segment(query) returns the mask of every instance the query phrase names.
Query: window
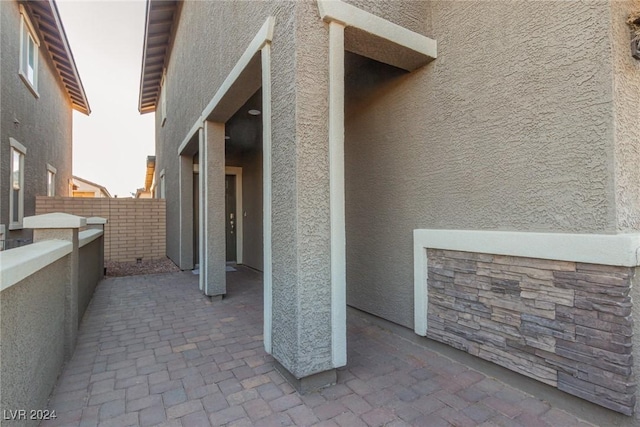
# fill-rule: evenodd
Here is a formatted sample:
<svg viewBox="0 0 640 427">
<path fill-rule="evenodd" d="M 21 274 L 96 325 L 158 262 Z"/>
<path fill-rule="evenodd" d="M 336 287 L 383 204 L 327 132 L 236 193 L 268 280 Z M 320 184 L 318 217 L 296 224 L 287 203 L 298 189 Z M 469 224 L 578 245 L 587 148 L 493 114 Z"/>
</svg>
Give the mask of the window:
<svg viewBox="0 0 640 427">
<path fill-rule="evenodd" d="M 55 196 L 55 176 L 57 171 L 56 168 L 48 164 L 47 165 L 47 196 L 51 197 Z"/>
<path fill-rule="evenodd" d="M 160 99 L 161 105 L 160 104 L 161 112 L 161 126 L 164 126 L 165 123 L 167 118 L 166 101 L 166 69 L 164 69 L 161 81 L 160 95 Z"/>
<path fill-rule="evenodd" d="M 10 220 L 9 229 L 18 229 L 22 228 L 22 222 L 24 214 L 24 160 L 27 149 L 24 146 L 12 138 L 10 138 L 11 151 L 10 170 L 10 198 L 9 202 L 10 214 Z"/>
<path fill-rule="evenodd" d="M 37 89 L 38 77 L 38 52 L 39 42 L 34 29 L 23 6 L 20 6 L 21 16 L 20 53 L 20 64 L 19 75 L 35 96 L 38 97 Z"/>
</svg>

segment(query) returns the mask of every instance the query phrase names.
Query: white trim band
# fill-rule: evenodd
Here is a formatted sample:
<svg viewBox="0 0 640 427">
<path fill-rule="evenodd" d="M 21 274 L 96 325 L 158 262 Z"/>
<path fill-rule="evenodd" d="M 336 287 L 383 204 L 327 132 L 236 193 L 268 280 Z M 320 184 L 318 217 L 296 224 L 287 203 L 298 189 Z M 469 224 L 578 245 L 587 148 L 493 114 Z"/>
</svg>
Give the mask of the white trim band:
<svg viewBox="0 0 640 427">
<path fill-rule="evenodd" d="M 28 277 L 72 252 L 72 243 L 68 241 L 56 240 L 49 240 L 40 242 L 6 251 L 0 252 L 0 292 L 18 283 Z"/>
<path fill-rule="evenodd" d="M 271 120 L 272 114 L 271 65 L 271 43 L 265 43 L 261 50 L 262 71 L 262 103 L 263 113 L 262 117 L 263 131 L 263 247 L 263 273 L 264 303 L 263 338 L 265 351 L 271 355 L 272 349 L 272 235 L 272 129 Z"/>
<path fill-rule="evenodd" d="M 331 257 L 331 311 L 332 333 L 332 362 L 334 368 L 345 366 L 347 362 L 346 309 L 346 250 L 344 152 L 344 26 L 337 22 L 330 22 L 329 27 L 329 155 L 330 189 Z"/>
<path fill-rule="evenodd" d="M 181 143 L 178 149 L 178 154 L 182 154 L 188 145 L 190 141 L 203 126 L 203 124 L 208 118 L 228 92 L 255 55 L 261 51 L 264 46 L 272 41 L 274 32 L 275 21 L 275 17 L 269 15 L 260 29 L 256 34 L 238 61 L 223 82 L 203 111 L 201 115 L 196 121 L 187 134 Z"/>
<path fill-rule="evenodd" d="M 639 265 L 640 233 L 626 234 L 580 234 L 492 231 L 415 229 L 414 234 L 414 330 L 419 335 L 426 336 L 428 294 L 427 290 L 428 268 L 426 248 L 533 258 L 616 266 L 634 267 Z"/>
</svg>

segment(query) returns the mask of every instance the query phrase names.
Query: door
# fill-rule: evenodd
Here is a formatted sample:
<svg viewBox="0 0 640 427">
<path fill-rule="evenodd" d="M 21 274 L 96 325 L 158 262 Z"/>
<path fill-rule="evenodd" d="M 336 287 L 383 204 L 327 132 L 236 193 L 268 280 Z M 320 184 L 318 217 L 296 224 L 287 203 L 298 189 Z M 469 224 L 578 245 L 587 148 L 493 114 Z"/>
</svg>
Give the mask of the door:
<svg viewBox="0 0 640 427">
<path fill-rule="evenodd" d="M 226 234 L 226 262 L 236 262 L 237 258 L 237 248 L 236 244 L 237 224 L 236 201 L 236 175 L 225 175 L 225 188 Z"/>
</svg>

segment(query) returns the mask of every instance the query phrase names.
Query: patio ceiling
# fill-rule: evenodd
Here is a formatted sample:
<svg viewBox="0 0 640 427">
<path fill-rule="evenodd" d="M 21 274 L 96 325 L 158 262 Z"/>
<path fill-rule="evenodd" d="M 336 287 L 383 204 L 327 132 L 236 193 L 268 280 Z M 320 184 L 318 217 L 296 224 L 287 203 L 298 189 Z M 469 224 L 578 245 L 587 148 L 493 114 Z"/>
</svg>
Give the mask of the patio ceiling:
<svg viewBox="0 0 640 427">
<path fill-rule="evenodd" d="M 175 19 L 179 12 L 178 2 L 171 0 L 162 0 L 156 1 L 148 0 L 147 6 L 143 52 L 139 100 L 139 113 L 145 113 L 155 111 L 159 95 L 163 71 L 170 48 Z"/>
<path fill-rule="evenodd" d="M 64 28 L 62 24 L 56 4 L 53 0 L 39 0 L 37 1 L 30 1 L 22 3 L 27 9 L 41 35 L 43 40 L 74 109 L 87 115 L 91 112 L 90 108 L 66 35 Z"/>
</svg>

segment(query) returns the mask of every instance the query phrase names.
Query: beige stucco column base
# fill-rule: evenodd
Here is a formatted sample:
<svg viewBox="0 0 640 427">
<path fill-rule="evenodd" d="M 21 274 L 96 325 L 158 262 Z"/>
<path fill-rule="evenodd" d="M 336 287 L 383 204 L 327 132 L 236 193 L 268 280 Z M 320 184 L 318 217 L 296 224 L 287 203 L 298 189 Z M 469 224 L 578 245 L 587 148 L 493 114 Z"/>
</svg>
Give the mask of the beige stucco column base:
<svg viewBox="0 0 640 427">
<path fill-rule="evenodd" d="M 306 377 L 298 378 L 291 373 L 281 364 L 276 360 L 274 360 L 274 365 L 276 369 L 287 381 L 291 385 L 301 394 L 307 394 L 332 385 L 335 385 L 337 381 L 337 373 L 336 369 L 332 369 L 307 376 Z"/>
</svg>

